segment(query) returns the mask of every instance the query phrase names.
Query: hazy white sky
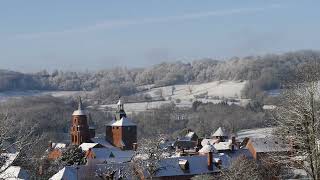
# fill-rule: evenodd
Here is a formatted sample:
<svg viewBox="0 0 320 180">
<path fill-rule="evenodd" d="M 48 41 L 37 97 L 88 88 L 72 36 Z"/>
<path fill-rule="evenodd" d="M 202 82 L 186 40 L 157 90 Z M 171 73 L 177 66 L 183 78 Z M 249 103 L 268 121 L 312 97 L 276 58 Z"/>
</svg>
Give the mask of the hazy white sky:
<svg viewBox="0 0 320 180">
<path fill-rule="evenodd" d="M 320 17 L 319 1 L 278 0 L 260 1 L 255 0 L 247 1 L 219 1 L 205 0 L 201 1 L 187 0 L 182 1 L 170 0 L 109 1 L 61 0 L 52 1 L 34 0 L 22 1 L 14 0 L 0 1 L 0 68 L 24 71 L 36 71 L 41 69 L 86 70 L 93 70 L 121 66 L 133 67 L 150 65 L 165 61 L 174 61 L 178 60 L 189 61 L 193 59 L 209 57 L 216 58 L 222 58 L 269 53 L 276 53 L 301 49 L 320 49 L 320 38 L 318 34 L 320 27 L 318 21 Z"/>
</svg>

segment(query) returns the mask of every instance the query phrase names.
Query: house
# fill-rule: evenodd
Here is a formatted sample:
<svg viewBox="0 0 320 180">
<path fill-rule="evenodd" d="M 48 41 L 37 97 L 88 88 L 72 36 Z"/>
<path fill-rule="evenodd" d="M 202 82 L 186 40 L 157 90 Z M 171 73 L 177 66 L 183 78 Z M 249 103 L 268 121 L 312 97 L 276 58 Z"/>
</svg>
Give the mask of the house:
<svg viewBox="0 0 320 180">
<path fill-rule="evenodd" d="M 272 154 L 277 155 L 275 154 L 282 155 L 289 154 L 291 150 L 291 146 L 288 144 L 286 144 L 281 140 L 277 138 L 273 137 L 268 137 L 270 138 L 254 138 L 250 139 L 246 146 L 247 148 L 251 153 L 254 158 L 254 159 L 259 160 L 262 158 Z"/>
<path fill-rule="evenodd" d="M 60 157 L 61 157 L 63 151 L 67 148 L 67 144 L 65 143 L 55 143 L 49 142 L 49 148 L 47 150 L 48 154 L 47 158 L 50 160 L 55 160 L 59 158 Z"/>
<path fill-rule="evenodd" d="M 215 132 L 211 134 L 211 137 L 215 139 L 217 139 L 221 142 L 224 142 L 227 138 L 228 140 L 228 135 L 220 126 Z"/>
<path fill-rule="evenodd" d="M 67 166 L 62 169 L 50 178 L 49 180 L 78 180 L 97 179 L 103 179 L 107 176 L 111 179 L 126 179 L 128 180 L 133 179 L 132 171 L 130 163 L 109 163 L 107 164 L 101 164 L 91 165 Z"/>
<path fill-rule="evenodd" d="M 119 149 L 100 148 L 91 148 L 86 152 L 86 156 L 87 160 L 90 160 L 92 164 L 111 163 L 122 163 L 131 161 L 135 153 L 133 152 L 135 151 L 123 151 Z"/>
<path fill-rule="evenodd" d="M 217 152 L 225 152 L 232 151 L 238 148 L 239 147 L 237 142 L 235 136 L 231 136 L 231 139 L 229 139 L 229 135 L 220 127 L 213 133 L 212 132 L 211 138 L 206 138 L 201 141 L 201 145 L 204 146 L 208 145 L 206 144 L 211 144 Z"/>
<path fill-rule="evenodd" d="M 227 155 L 223 153 L 217 154 L 210 152 L 206 155 L 198 156 L 189 156 L 181 157 L 167 158 L 160 161 L 160 167 L 153 178 L 154 179 L 189 179 L 195 175 L 208 174 L 216 174 L 220 173 L 222 169 L 227 169 L 230 165 L 230 159 Z M 148 177 L 147 175 L 144 177 Z"/>
<path fill-rule="evenodd" d="M 199 145 L 199 138 L 195 132 L 189 129 L 187 133 L 184 137 L 177 139 L 173 144 L 174 147 L 178 150 L 186 150 L 193 149 Z"/>
<path fill-rule="evenodd" d="M 1 153 L 1 157 L 5 158 L 5 162 L 3 164 L 0 169 L 0 179 L 16 180 L 29 179 L 29 175 L 27 171 L 18 166 L 12 166 L 12 164 L 17 157 L 19 153 L 17 152 L 13 153 Z"/>
</svg>

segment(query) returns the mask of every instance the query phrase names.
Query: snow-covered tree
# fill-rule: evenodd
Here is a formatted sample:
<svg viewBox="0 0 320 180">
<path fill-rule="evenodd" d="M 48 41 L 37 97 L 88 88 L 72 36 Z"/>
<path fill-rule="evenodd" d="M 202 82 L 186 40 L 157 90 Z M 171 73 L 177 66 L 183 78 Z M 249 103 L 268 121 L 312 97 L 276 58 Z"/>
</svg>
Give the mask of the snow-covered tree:
<svg viewBox="0 0 320 180">
<path fill-rule="evenodd" d="M 320 69 L 320 65 L 318 62 L 298 68 L 296 72 L 297 77 L 294 79 L 298 80 L 293 82 L 288 82 L 286 88 L 282 95 L 281 103 L 275 111 L 275 117 L 278 127 L 277 133 L 279 137 L 283 137 L 293 146 L 292 151 L 293 155 L 303 157 L 305 162 L 303 166 L 313 179 L 320 179 L 320 151 L 319 147 L 320 133 L 320 91 L 319 87 Z"/>
</svg>

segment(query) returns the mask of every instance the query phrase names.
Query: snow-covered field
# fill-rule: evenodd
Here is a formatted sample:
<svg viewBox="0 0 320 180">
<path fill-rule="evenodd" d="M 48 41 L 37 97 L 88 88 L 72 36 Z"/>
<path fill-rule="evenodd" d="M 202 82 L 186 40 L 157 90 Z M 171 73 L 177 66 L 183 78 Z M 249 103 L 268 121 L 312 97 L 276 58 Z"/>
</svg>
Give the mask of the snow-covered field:
<svg viewBox="0 0 320 180">
<path fill-rule="evenodd" d="M 79 95 L 83 96 L 85 92 L 81 91 L 9 91 L 5 92 L 0 92 L 0 102 L 3 101 L 1 102 L 5 101 L 10 98 L 16 98 L 30 96 L 37 96 L 50 95 L 56 97 L 72 97 L 79 96 Z"/>
<path fill-rule="evenodd" d="M 235 99 L 236 101 L 232 102 L 228 102 L 229 104 L 246 105 L 249 100 L 247 99 L 240 99 L 241 90 L 243 89 L 246 82 L 244 81 L 214 81 L 212 82 L 199 84 L 181 85 L 168 86 L 155 88 L 152 88 L 139 94 L 150 95 L 154 99 L 159 99 L 161 95 L 165 100 L 163 101 L 146 102 L 136 103 L 126 103 L 125 108 L 127 112 L 136 112 L 143 111 L 151 109 L 158 108 L 162 105 L 172 103 L 179 107 L 191 107 L 194 101 L 200 101 L 205 103 L 210 102 L 215 103 L 219 103 L 223 101 L 223 99 Z M 107 107 L 112 108 L 116 108 L 116 104 L 110 104 L 106 105 L 102 105 L 98 108 L 102 110 Z"/>
<path fill-rule="evenodd" d="M 154 98 L 159 96 L 160 92 L 164 98 L 167 99 L 170 97 L 173 99 L 188 100 L 192 99 L 196 96 L 202 95 L 206 94 L 209 97 L 232 98 L 239 98 L 241 94 L 241 90 L 245 87 L 246 81 L 213 81 L 213 82 L 198 84 L 191 84 L 168 86 L 156 88 L 154 88 L 144 93 L 151 95 L 150 96 Z"/>
</svg>

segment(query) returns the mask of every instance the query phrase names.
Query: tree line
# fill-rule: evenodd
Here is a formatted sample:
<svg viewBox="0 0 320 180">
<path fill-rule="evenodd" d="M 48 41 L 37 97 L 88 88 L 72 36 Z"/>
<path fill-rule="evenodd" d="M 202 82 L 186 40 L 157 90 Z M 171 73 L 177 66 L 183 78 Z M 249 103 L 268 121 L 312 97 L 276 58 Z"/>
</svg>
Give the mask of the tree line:
<svg viewBox="0 0 320 180">
<path fill-rule="evenodd" d="M 161 63 L 151 67 L 141 68 L 135 68 L 129 69 L 125 67 L 121 67 L 93 72 L 66 72 L 56 70 L 50 73 L 45 70 L 35 73 L 22 73 L 5 70 L 0 70 L 0 91 L 15 90 L 96 90 L 101 91 L 113 89 L 117 87 L 116 89 L 121 89 L 121 96 L 136 92 L 136 87 L 149 84 L 153 84 L 156 86 L 162 86 L 182 83 L 205 82 L 216 80 L 249 80 L 251 84 L 247 87 L 254 86 L 259 89 L 266 90 L 274 89 L 280 87 L 280 79 L 290 77 L 290 71 L 303 64 L 320 59 L 320 51 L 303 50 L 303 51 L 290 52 L 278 55 L 274 54 L 269 54 L 262 56 L 250 56 L 241 58 L 235 57 L 225 61 L 221 61 L 212 59 L 204 59 L 198 60 L 188 63 L 181 62 L 167 63 Z"/>
</svg>

